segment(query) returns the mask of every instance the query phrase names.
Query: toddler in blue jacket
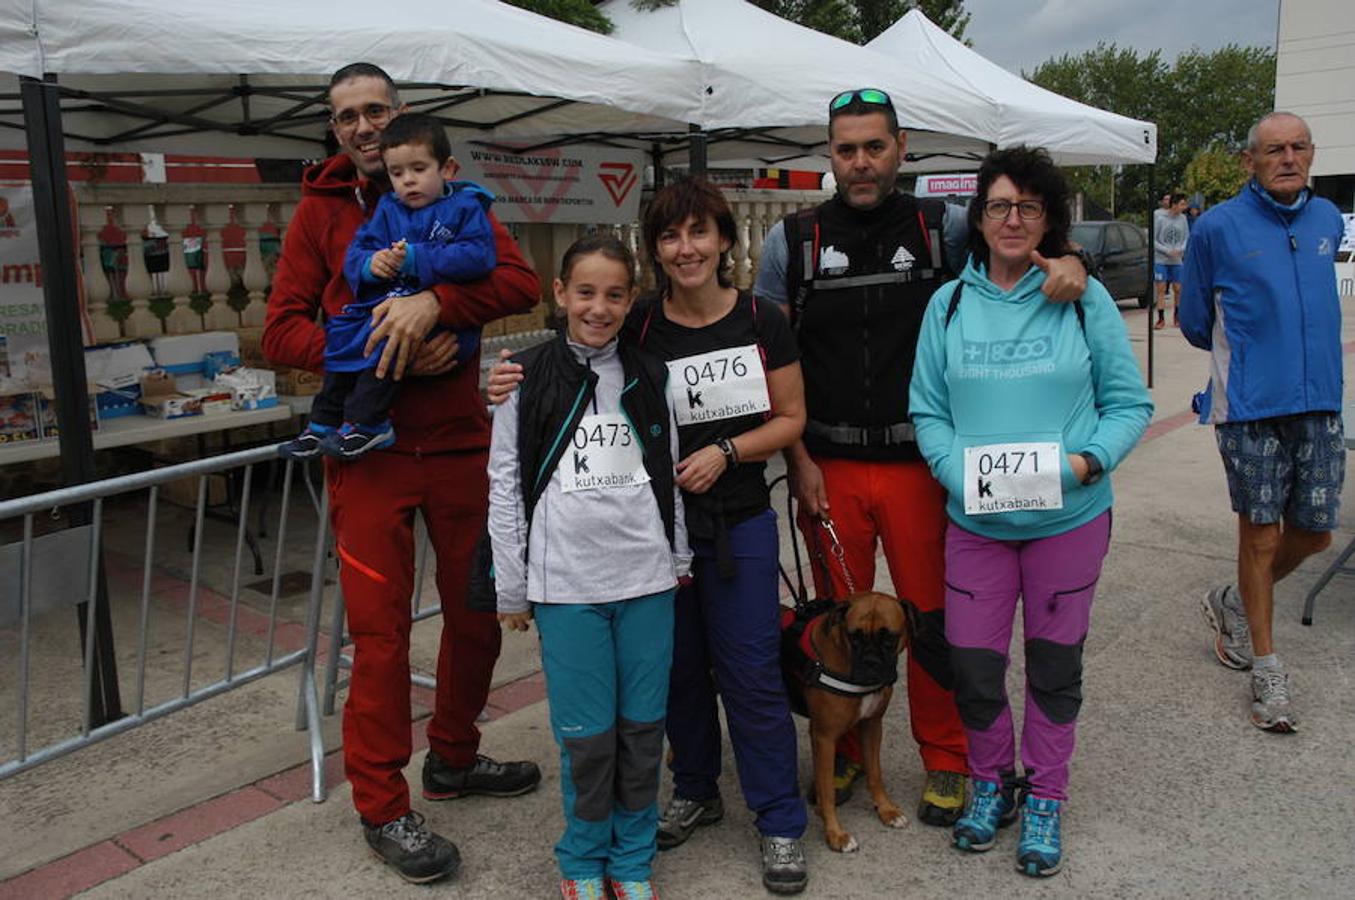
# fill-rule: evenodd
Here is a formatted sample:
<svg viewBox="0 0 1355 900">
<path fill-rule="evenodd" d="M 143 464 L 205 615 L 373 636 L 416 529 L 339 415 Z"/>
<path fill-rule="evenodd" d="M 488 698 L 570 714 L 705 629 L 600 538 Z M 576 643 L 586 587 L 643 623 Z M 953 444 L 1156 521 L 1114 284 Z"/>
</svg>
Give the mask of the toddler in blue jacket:
<svg viewBox="0 0 1355 900">
<path fill-rule="evenodd" d="M 458 168 L 442 125 L 431 116 L 408 112 L 392 120 L 382 133 L 379 146 L 393 190 L 382 196 L 371 219 L 360 228 L 347 251 L 344 272 L 355 300 L 326 322 L 325 374 L 322 389 L 313 402 L 306 430 L 282 447 L 283 455 L 306 459 L 323 452 L 348 460 L 394 443 L 396 438 L 389 414 L 398 386 L 391 372 L 380 378 L 376 372 L 386 341 L 365 352 L 373 331 L 373 310 L 388 298 L 416 294 L 440 283 L 476 281 L 489 275 L 496 264 L 495 242 L 487 211 L 493 197 L 477 184 L 449 180 Z M 458 363 L 476 354 L 480 340 L 479 328 L 456 331 Z M 438 325 L 428 337 L 445 330 Z"/>
</svg>

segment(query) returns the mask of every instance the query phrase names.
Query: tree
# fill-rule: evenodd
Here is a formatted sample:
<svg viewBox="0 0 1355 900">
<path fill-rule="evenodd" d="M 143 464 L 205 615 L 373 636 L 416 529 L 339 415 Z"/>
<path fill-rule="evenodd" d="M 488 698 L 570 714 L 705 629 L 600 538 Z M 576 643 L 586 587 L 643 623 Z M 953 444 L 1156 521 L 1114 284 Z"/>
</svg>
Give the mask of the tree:
<svg viewBox="0 0 1355 900">
<path fill-rule="evenodd" d="M 505 0 L 511 5 L 554 19 L 604 34 L 610 34 L 615 26 L 603 13 L 596 9 L 592 0 Z"/>
<path fill-rule="evenodd" d="M 1230 45 L 1208 53 L 1195 49 L 1182 54 L 1170 67 L 1156 50 L 1141 56 L 1136 50 L 1103 43 L 1090 51 L 1048 60 L 1025 77 L 1032 82 L 1077 101 L 1131 117 L 1155 122 L 1158 126 L 1158 154 L 1154 181 L 1159 193 L 1183 186 L 1187 167 L 1200 148 L 1240 148 L 1248 127 L 1272 108 L 1276 55 L 1267 48 Z M 1113 177 L 1117 209 L 1146 224 L 1152 202 L 1147 196 L 1147 166 L 1125 166 L 1114 176 L 1107 167 L 1079 167 L 1066 170 L 1074 186 L 1102 205 L 1108 205 Z"/>
<path fill-rule="evenodd" d="M 1248 176 L 1237 151 L 1224 146 L 1214 145 L 1198 152 L 1185 168 L 1184 181 L 1186 191 L 1193 194 L 1197 192 L 1203 194 L 1206 205 L 1212 205 L 1234 196 L 1247 181 Z"/>
</svg>

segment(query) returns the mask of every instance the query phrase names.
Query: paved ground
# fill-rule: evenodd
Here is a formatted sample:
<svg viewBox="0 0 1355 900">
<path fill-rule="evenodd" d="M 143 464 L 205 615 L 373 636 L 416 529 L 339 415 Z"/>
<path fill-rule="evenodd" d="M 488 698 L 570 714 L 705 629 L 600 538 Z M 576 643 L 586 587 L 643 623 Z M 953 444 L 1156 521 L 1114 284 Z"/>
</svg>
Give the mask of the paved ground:
<svg viewBox="0 0 1355 900">
<path fill-rule="evenodd" d="M 1155 896 L 1355 895 L 1355 858 L 1349 841 L 1355 805 L 1355 578 L 1337 578 L 1321 598 L 1313 628 L 1298 624 L 1302 597 L 1337 550 L 1310 562 L 1278 589 L 1277 645 L 1290 666 L 1302 732 L 1289 738 L 1260 733 L 1247 723 L 1247 678 L 1215 663 L 1197 604 L 1200 593 L 1233 573 L 1233 527 L 1212 435 L 1185 416 L 1190 394 L 1204 381 L 1205 359 L 1171 330 L 1156 333 L 1156 420 L 1144 442 L 1115 475 L 1115 529 L 1086 650 L 1086 700 L 1065 825 L 1066 869 L 1048 882 L 1030 882 L 1013 871 L 1014 833 L 983 857 L 949 850 L 946 833 L 914 823 L 898 832 L 877 825 L 863 796 L 850 803 L 843 818 L 861 842 L 861 852 L 846 857 L 828 852 L 814 817 L 806 836 L 812 879 L 805 897 L 935 896 L 940 889 L 978 895 Z M 304 739 L 290 728 L 296 689 L 295 672 L 274 677 L 0 783 L 0 899 L 65 896 L 85 889 L 97 897 L 438 896 L 471 898 L 550 897 L 556 876 L 549 849 L 560 828 L 558 759 L 547 725 L 533 637 L 507 636 L 483 739 L 486 753 L 541 761 L 546 779 L 536 794 L 510 801 L 416 802 L 433 826 L 459 842 L 466 864 L 456 880 L 424 889 L 404 885 L 368 855 L 333 758 L 330 799 L 319 806 L 307 800 Z M 681 849 L 659 856 L 656 877 L 665 898 L 765 896 L 758 879 L 756 839 L 728 760 L 722 785 L 729 814 Z M 898 702 L 888 716 L 885 770 L 894 798 L 911 807 L 922 775 Z M 436 625 L 416 628 L 415 668 L 431 671 Z M 207 622 L 200 633 L 204 665 L 214 665 L 219 626 Z M 1355 360 L 1355 303 L 1346 302 L 1346 361 Z M 1137 348 L 1143 355 L 1144 312 L 1125 309 Z M 1355 538 L 1355 505 L 1348 502 L 1337 547 Z M 166 582 L 155 601 L 172 613 L 182 592 Z M 1022 667 L 1015 661 L 1008 685 L 1019 712 Z M 337 716 L 326 721 L 329 748 L 336 747 Z M 166 631 L 163 654 L 182 653 Z M 174 682 L 173 666 L 148 680 Z M 808 747 L 801 740 L 802 774 L 809 771 Z M 259 636 L 245 634 L 242 645 L 257 651 Z M 427 692 L 415 691 L 416 707 L 426 708 Z M 48 659 L 61 658 L 54 634 Z M 407 774 L 417 783 L 418 753 Z M 0 632 L 0 658 L 11 651 Z"/>
</svg>

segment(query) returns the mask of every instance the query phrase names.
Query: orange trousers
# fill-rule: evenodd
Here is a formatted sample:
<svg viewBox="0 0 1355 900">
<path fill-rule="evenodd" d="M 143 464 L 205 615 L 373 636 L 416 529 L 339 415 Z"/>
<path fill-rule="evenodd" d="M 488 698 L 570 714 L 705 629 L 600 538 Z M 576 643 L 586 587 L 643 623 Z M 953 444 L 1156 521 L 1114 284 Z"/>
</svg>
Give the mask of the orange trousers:
<svg viewBox="0 0 1355 900">
<path fill-rule="evenodd" d="M 925 769 L 967 773 L 966 742 L 954 697 L 948 645 L 944 635 L 944 538 L 947 522 L 944 510 L 946 495 L 924 462 L 872 462 L 815 457 L 824 479 L 830 514 L 844 552 L 845 562 L 857 591 L 874 587 L 877 540 L 882 548 L 896 596 L 913 602 L 921 614 L 922 625 L 907 658 L 907 688 L 910 722 Z M 801 514 L 799 523 L 809 547 L 817 595 L 845 598 L 849 592 L 841 567 L 829 548 L 827 536 L 821 526 Z M 862 753 L 853 732 L 839 743 L 839 754 L 858 761 Z M 825 568 L 832 587 L 825 580 Z"/>
</svg>

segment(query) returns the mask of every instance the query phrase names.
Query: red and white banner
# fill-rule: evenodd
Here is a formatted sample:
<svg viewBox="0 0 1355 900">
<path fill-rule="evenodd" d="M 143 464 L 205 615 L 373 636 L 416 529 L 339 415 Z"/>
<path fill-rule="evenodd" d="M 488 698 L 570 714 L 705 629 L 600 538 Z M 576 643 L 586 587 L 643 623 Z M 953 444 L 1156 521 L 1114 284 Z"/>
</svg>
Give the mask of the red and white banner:
<svg viewBox="0 0 1355 900">
<path fill-rule="evenodd" d="M 503 222 L 528 223 L 593 224 L 624 224 L 637 220 L 644 164 L 641 152 L 600 148 L 567 147 L 517 154 L 467 144 L 453 145 L 453 153 L 460 165 L 456 178 L 476 182 L 495 195 L 494 214 Z"/>
</svg>

